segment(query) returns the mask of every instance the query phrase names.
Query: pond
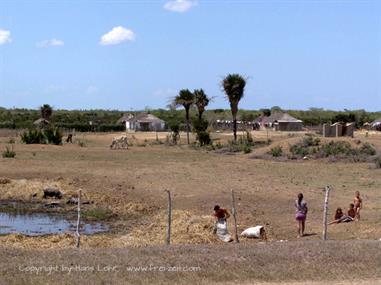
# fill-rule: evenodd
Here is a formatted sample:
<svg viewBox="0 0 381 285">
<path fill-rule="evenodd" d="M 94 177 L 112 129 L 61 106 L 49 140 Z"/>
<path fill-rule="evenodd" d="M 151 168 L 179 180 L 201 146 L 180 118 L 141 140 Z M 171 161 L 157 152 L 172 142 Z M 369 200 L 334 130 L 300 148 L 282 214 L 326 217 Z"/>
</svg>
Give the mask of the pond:
<svg viewBox="0 0 381 285">
<path fill-rule="evenodd" d="M 76 229 L 76 220 L 69 220 L 62 215 L 43 213 L 16 213 L 0 212 L 0 234 L 7 234 L 18 233 L 30 236 L 34 236 L 50 234 L 58 234 L 68 232 L 74 232 Z M 99 223 L 87 223 L 81 222 L 80 233 L 85 234 L 93 234 L 108 231 L 109 227 L 106 225 Z"/>
</svg>

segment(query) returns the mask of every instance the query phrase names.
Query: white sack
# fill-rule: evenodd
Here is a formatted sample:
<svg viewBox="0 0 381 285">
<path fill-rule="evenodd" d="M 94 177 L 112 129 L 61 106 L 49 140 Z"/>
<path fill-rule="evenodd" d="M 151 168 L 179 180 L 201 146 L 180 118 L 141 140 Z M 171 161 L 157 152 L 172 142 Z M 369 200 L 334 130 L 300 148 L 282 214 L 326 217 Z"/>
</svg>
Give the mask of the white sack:
<svg viewBox="0 0 381 285">
<path fill-rule="evenodd" d="M 244 230 L 241 234 L 241 236 L 249 238 L 261 238 L 261 232 L 265 231 L 263 226 L 254 226 L 256 227 L 251 227 Z"/>
</svg>

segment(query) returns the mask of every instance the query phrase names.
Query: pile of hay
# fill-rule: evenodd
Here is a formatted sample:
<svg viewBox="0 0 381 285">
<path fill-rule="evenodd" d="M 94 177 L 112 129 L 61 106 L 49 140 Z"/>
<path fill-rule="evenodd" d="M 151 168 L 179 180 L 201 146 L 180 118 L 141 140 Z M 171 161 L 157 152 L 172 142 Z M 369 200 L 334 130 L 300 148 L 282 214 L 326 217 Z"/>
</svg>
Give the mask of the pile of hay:
<svg viewBox="0 0 381 285">
<path fill-rule="evenodd" d="M 2 178 L 1 181 L 8 181 L 5 183 L 0 183 L 0 198 L 6 200 L 21 200 L 19 201 L 42 200 L 43 198 L 43 188 L 56 188 L 60 190 L 64 197 L 64 199 L 73 195 L 77 195 L 77 189 L 71 186 L 63 180 L 57 180 L 59 181 L 51 180 L 42 181 L 40 180 L 31 180 L 23 179 L 13 180 Z"/>
<path fill-rule="evenodd" d="M 0 177 L 0 184 L 6 184 L 11 183 L 11 180 L 8 178 L 4 177 Z"/>
<path fill-rule="evenodd" d="M 172 214 L 172 222 L 171 243 L 176 244 L 201 244 L 218 242 L 217 237 L 212 233 L 213 229 L 214 221 L 213 217 L 209 216 L 196 216 L 187 211 L 174 210 Z M 167 213 L 164 211 L 152 217 L 150 225 L 142 225 L 135 228 L 128 234 L 121 237 L 115 240 L 115 246 L 140 246 L 164 244 L 166 236 L 167 218 Z"/>
</svg>

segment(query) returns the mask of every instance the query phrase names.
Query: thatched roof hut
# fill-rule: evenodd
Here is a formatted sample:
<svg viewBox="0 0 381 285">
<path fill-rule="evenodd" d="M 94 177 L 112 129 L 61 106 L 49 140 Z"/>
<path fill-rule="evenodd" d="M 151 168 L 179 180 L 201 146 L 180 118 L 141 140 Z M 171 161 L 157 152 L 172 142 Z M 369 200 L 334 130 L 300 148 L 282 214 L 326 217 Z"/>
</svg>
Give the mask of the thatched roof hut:
<svg viewBox="0 0 381 285">
<path fill-rule="evenodd" d="M 263 116 L 259 119 L 261 124 L 265 126 L 274 127 L 275 130 L 280 131 L 301 131 L 303 127 L 303 121 L 293 117 L 287 113 L 279 112 L 275 112 L 268 116 Z"/>
</svg>

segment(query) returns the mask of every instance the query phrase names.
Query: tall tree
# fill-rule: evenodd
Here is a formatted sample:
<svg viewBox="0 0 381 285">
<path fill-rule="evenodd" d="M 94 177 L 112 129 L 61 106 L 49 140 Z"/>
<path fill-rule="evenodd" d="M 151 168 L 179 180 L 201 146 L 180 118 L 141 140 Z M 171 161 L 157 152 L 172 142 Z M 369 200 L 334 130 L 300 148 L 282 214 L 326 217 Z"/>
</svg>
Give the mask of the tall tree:
<svg viewBox="0 0 381 285">
<path fill-rule="evenodd" d="M 230 103 L 230 106 L 233 119 L 233 125 L 234 141 L 238 140 L 237 139 L 237 119 L 238 105 L 239 101 L 243 98 L 244 94 L 244 90 L 246 85 L 246 79 L 241 76 L 242 75 L 236 74 L 228 74 L 222 81 L 222 86 L 225 93 Z"/>
<path fill-rule="evenodd" d="M 196 89 L 198 90 L 194 90 L 195 104 L 198 110 L 198 117 L 200 121 L 202 118 L 202 114 L 204 113 L 205 109 L 205 107 L 209 104 L 210 100 L 210 99 L 205 93 L 203 89 Z"/>
<path fill-rule="evenodd" d="M 45 104 L 40 107 L 41 118 L 46 119 L 44 120 L 49 120 L 52 115 L 53 111 L 52 107 L 49 104 Z"/>
<path fill-rule="evenodd" d="M 188 145 L 189 143 L 189 134 L 190 130 L 189 121 L 189 113 L 190 107 L 194 104 L 195 100 L 194 95 L 192 92 L 187 89 L 182 89 L 181 91 L 180 89 L 179 95 L 175 97 L 174 101 L 176 105 L 180 105 L 184 107 L 186 116 L 186 124 L 187 140 Z"/>
</svg>

